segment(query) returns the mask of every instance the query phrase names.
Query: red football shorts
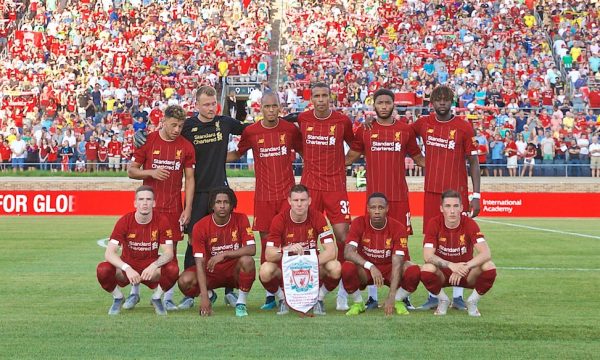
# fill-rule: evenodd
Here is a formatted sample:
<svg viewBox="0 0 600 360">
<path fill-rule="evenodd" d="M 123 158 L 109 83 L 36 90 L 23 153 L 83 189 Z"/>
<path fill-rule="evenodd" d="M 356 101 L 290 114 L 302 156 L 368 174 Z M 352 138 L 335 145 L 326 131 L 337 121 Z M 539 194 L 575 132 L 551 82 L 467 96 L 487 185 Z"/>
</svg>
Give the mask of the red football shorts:
<svg viewBox="0 0 600 360">
<path fill-rule="evenodd" d="M 233 259 L 224 261 L 217 264 L 212 272 L 205 268 L 205 272 L 207 284 L 207 289 L 210 290 L 220 288 L 238 288 L 238 274 L 235 270 L 239 259 Z M 196 267 L 195 265 L 185 269 L 185 272 L 191 272 L 196 273 Z"/>
<path fill-rule="evenodd" d="M 442 194 L 439 193 L 425 192 L 424 199 L 424 204 L 423 227 L 423 233 L 425 233 L 425 229 L 430 220 L 441 213 L 440 211 L 441 197 Z M 469 207 L 468 194 L 469 193 L 465 192 L 461 194 L 463 207 L 464 211 L 468 211 Z"/>
<path fill-rule="evenodd" d="M 374 264 L 380 272 L 381 272 L 384 279 L 384 284 L 389 287 L 391 282 L 392 267 L 392 263 L 390 262 L 391 263 L 381 264 Z M 365 285 L 374 285 L 374 281 L 371 275 L 370 271 L 365 269 L 365 272 L 367 276 L 367 284 Z M 363 290 L 367 287 L 365 286 L 360 288 Z"/>
<path fill-rule="evenodd" d="M 183 234 L 181 228 L 181 226 L 179 222 L 180 214 L 172 213 L 162 213 L 163 215 L 167 217 L 170 226 L 173 234 L 172 239 L 169 240 L 173 240 L 176 242 L 183 240 Z"/>
<path fill-rule="evenodd" d="M 443 283 L 442 284 L 442 288 L 454 286 L 449 283 L 449 279 L 453 271 L 448 268 L 441 268 L 439 269 L 444 275 L 445 279 Z M 461 278 L 460 283 L 458 286 L 459 287 L 467 288 L 471 289 L 474 287 L 467 283 L 467 281 L 468 273 L 467 276 Z"/>
<path fill-rule="evenodd" d="M 141 275 L 145 268 L 151 264 L 149 262 L 145 267 L 143 264 L 135 263 L 136 262 L 131 260 L 121 259 L 128 264 L 137 272 Z M 121 272 L 123 273 L 124 280 L 120 281 L 118 277 L 116 278 L 118 287 L 124 287 L 130 284 L 130 282 L 125 272 Z M 155 289 L 159 285 L 159 281 L 142 281 L 141 283 L 145 285 L 151 289 Z"/>
<path fill-rule="evenodd" d="M 311 205 L 314 209 L 320 212 L 325 212 L 326 216 L 331 224 L 346 223 L 351 223 L 350 208 L 347 191 L 328 191 L 310 190 L 310 196 L 312 200 Z"/>
<path fill-rule="evenodd" d="M 267 201 L 263 201 L 255 200 L 254 205 L 254 213 L 253 230 L 261 232 L 268 232 L 269 230 L 272 219 L 278 214 L 282 212 L 291 209 L 287 199 L 283 199 L 281 200 Z"/>
</svg>

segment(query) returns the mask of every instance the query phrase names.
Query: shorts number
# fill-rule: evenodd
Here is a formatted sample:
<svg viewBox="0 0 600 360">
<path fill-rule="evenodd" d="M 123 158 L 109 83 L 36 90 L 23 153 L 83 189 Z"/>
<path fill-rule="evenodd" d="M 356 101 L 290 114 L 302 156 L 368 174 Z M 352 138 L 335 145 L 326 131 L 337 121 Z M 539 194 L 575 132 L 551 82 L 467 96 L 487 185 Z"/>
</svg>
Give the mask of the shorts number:
<svg viewBox="0 0 600 360">
<path fill-rule="evenodd" d="M 410 212 L 407 212 L 406 215 L 406 223 L 407 227 L 410 227 L 411 225 L 411 217 Z"/>
<path fill-rule="evenodd" d="M 349 214 L 350 210 L 349 205 L 349 201 L 346 201 L 342 200 L 341 202 L 340 200 L 341 212 L 341 213 L 345 215 Z"/>
</svg>

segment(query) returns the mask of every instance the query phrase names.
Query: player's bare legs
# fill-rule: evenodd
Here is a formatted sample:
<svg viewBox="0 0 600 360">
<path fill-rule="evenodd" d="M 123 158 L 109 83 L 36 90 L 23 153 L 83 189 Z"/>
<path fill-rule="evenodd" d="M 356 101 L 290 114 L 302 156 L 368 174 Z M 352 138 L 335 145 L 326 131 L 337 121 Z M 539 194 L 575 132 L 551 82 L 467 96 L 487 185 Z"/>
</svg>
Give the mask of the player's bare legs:
<svg viewBox="0 0 600 360">
<path fill-rule="evenodd" d="M 261 306 L 261 310 L 270 310 L 276 307 L 277 303 L 275 299 L 275 294 L 270 292 L 269 290 L 265 290 L 265 303 Z M 261 266 L 263 262 L 264 264 L 263 258 L 264 260 L 265 254 L 266 242 L 268 234 L 268 232 L 261 232 L 263 231 L 259 232 L 261 241 Z"/>
<path fill-rule="evenodd" d="M 349 229 L 349 223 L 338 223 L 336 224 L 332 224 L 332 226 L 338 250 L 338 255 L 337 257 L 340 264 L 344 261 L 343 256 L 344 249 L 346 237 L 348 233 Z M 340 280 L 340 285 L 338 289 L 337 299 L 336 310 L 341 311 L 346 311 L 350 308 L 348 306 L 347 293 L 343 286 L 343 284 Z"/>
<path fill-rule="evenodd" d="M 274 263 L 270 262 L 264 262 L 261 266 L 259 272 L 259 278 L 264 287 L 268 292 L 273 294 L 278 299 L 279 303 L 279 309 L 277 313 L 279 315 L 283 315 L 289 312 L 285 299 L 284 293 L 280 286 L 282 277 L 282 272 L 278 265 Z"/>
</svg>

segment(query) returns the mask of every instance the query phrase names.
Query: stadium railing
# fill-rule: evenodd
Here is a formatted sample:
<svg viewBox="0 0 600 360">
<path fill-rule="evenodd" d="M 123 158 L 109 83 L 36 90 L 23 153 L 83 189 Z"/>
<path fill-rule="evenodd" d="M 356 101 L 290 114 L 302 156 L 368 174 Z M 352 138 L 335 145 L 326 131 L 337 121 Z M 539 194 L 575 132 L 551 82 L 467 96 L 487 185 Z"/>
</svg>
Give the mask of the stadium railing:
<svg viewBox="0 0 600 360">
<path fill-rule="evenodd" d="M 569 160 L 540 160 L 536 159 L 537 163 L 533 166 L 534 172 L 534 176 L 561 177 L 587 177 L 591 176 L 589 160 L 579 160 L 581 163 L 568 163 Z M 24 171 L 32 170 L 41 170 L 41 166 L 51 167 L 61 172 L 62 163 L 23 163 Z M 494 169 L 501 169 L 504 177 L 507 177 L 508 172 L 506 164 L 480 164 L 481 169 L 488 169 L 491 175 Z M 244 162 L 235 162 L 226 164 L 226 169 L 249 170 L 248 164 Z M 297 161 L 292 164 L 295 176 L 301 175 L 303 167 L 302 162 Z M 12 172 L 13 167 L 11 163 L 0 164 L 0 170 L 11 170 Z M 520 174 L 524 164 L 519 163 L 517 169 L 517 174 Z M 76 165 L 71 163 L 69 165 L 72 173 Z M 363 163 L 354 163 L 350 168 L 365 164 Z M 103 168 L 108 168 L 108 163 L 102 163 Z M 98 169 L 98 163 L 95 163 L 95 169 Z M 50 172 L 50 168 L 45 170 Z"/>
</svg>

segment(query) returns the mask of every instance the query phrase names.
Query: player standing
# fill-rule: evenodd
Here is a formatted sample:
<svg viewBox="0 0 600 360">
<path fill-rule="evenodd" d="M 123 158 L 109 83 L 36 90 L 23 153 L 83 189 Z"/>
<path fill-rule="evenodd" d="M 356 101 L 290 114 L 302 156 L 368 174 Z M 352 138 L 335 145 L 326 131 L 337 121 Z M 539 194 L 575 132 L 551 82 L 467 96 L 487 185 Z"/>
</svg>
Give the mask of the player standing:
<svg viewBox="0 0 600 360">
<path fill-rule="evenodd" d="M 194 177 L 195 151 L 191 143 L 180 136 L 186 116 L 186 112 L 182 107 L 174 105 L 166 108 L 160 130 L 149 134 L 146 143 L 135 151 L 128 169 L 128 176 L 133 179 L 143 180 L 143 184 L 150 186 L 154 189 L 156 196 L 156 210 L 168 217 L 173 232 L 174 250 L 176 254 L 177 242 L 183 240 L 182 227 L 189 223 L 191 216 L 195 184 Z M 132 292 L 124 305 L 124 309 L 131 309 L 140 301 L 138 286 L 132 286 Z M 178 306 L 172 301 L 173 289 L 166 289 L 165 298 L 165 306 L 168 311 L 176 310 Z M 182 180 L 185 174 L 185 209 L 182 205 L 181 196 Z M 174 261 L 177 261 L 176 255 Z"/>
<path fill-rule="evenodd" d="M 195 150 L 196 163 L 194 175 L 195 181 L 195 193 L 193 197 L 191 219 L 185 230 L 190 237 L 194 224 L 209 213 L 208 199 L 211 189 L 228 185 L 225 166 L 230 135 L 241 135 L 245 126 L 235 119 L 230 117 L 217 115 L 217 107 L 216 90 L 210 86 L 201 86 L 196 92 L 196 108 L 198 115 L 186 119 L 182 132 L 182 136 L 191 142 Z M 192 254 L 191 239 L 189 239 L 184 262 L 184 269 L 196 264 Z M 190 309 L 194 303 L 193 298 L 185 297 L 179 305 L 178 309 Z M 226 289 L 226 300 L 230 305 L 234 306 L 236 302 L 235 295 Z"/>
<path fill-rule="evenodd" d="M 253 231 L 259 231 L 261 240 L 261 264 L 265 263 L 265 248 L 270 225 L 272 220 L 278 213 L 289 209 L 288 198 L 289 190 L 295 185 L 295 181 L 292 169 L 292 163 L 294 159 L 292 150 L 299 152 L 301 148 L 301 134 L 296 126 L 286 121 L 280 121 L 279 117 L 280 107 L 279 99 L 276 93 L 265 92 L 261 100 L 261 111 L 264 119 L 246 128 L 242 134 L 238 147 L 238 151 L 228 154 L 228 161 L 239 159 L 241 155 L 249 150 L 253 152 L 255 160 L 255 177 L 256 181 L 255 190 Z M 265 303 L 260 309 L 266 310 L 274 308 L 276 304 L 274 294 L 267 292 Z"/>
<path fill-rule="evenodd" d="M 212 290 L 220 287 L 239 288 L 239 296 L 236 300 L 236 316 L 240 317 L 247 316 L 246 298 L 255 279 L 255 263 L 253 257 L 256 251 L 254 235 L 247 216 L 241 213 L 233 212 L 237 204 L 237 199 L 233 191 L 226 186 L 212 190 L 209 197 L 209 204 L 212 213 L 198 221 L 194 226 L 192 236 L 193 255 L 195 260 L 195 265 L 186 269 L 179 278 L 179 286 L 182 292 L 191 298 L 200 295 L 200 315 L 209 316 L 212 312 L 212 305 L 216 300 L 217 294 Z"/>
<path fill-rule="evenodd" d="M 369 196 L 367 204 L 368 210 L 368 216 L 361 216 L 353 220 L 346 242 L 345 255 L 346 260 L 342 266 L 342 276 L 345 289 L 352 296 L 354 303 L 346 315 L 357 315 L 365 311 L 366 307 L 363 301 L 360 289 L 364 289 L 368 285 L 389 286 L 389 293 L 384 306 L 385 314 L 390 316 L 394 311 L 400 315 L 408 315 L 408 311 L 402 301 L 415 291 L 420 281 L 420 270 L 418 266 L 405 259 L 409 259 L 408 246 L 408 234 L 406 225 L 388 216 L 389 204 L 385 194 L 375 192 Z"/>
<path fill-rule="evenodd" d="M 289 192 L 288 202 L 291 207 L 289 211 L 282 212 L 273 217 L 266 244 L 266 260 L 260 267 L 260 279 L 264 287 L 279 298 L 279 315 L 285 314 L 289 311 L 280 286 L 282 279 L 281 260 L 283 251 L 289 251 L 301 255 L 305 250 L 318 249 L 318 241 L 322 245 L 324 250 L 318 254 L 319 266 L 319 274 L 323 284 L 319 290 L 318 301 L 313 308 L 313 315 L 325 315 L 323 301 L 326 294 L 337 287 L 341 274 L 341 264 L 336 259 L 336 246 L 334 242 L 332 231 L 322 213 L 311 207 L 311 197 L 307 188 L 303 185 L 294 185 Z"/>
<path fill-rule="evenodd" d="M 455 189 L 461 194 L 463 204 L 468 204 L 468 183 L 466 162 L 468 161 L 473 190 L 469 212 L 472 217 L 476 217 L 480 210 L 480 171 L 477 153 L 478 143 L 474 136 L 474 131 L 470 123 L 462 116 L 455 116 L 451 111 L 451 106 L 454 99 L 454 92 L 447 86 L 443 85 L 435 88 L 431 94 L 431 102 L 435 112 L 421 117 L 411 126 L 416 135 L 421 137 L 425 147 L 425 155 L 424 204 L 423 233 L 430 219 L 439 214 L 439 196 L 448 189 Z M 453 307 L 464 310 L 463 289 L 455 288 L 453 296 Z M 431 309 L 437 307 L 437 299 L 430 294 L 428 301 L 419 308 L 423 309 Z"/>
<path fill-rule="evenodd" d="M 439 303 L 435 312 L 436 315 L 445 315 L 450 304 L 449 298 L 441 288 L 449 286 L 460 286 L 474 289 L 466 303 L 467 311 L 470 316 L 480 316 L 477 306 L 479 299 L 492 287 L 496 277 L 496 268 L 491 259 L 491 253 L 486 241 L 477 224 L 474 220 L 462 214 L 462 194 L 453 190 L 448 190 L 441 195 L 440 215 L 430 220 L 426 226 L 423 253 L 425 263 L 422 268 L 421 275 L 422 282 L 427 289 L 438 297 Z"/>
<path fill-rule="evenodd" d="M 342 262 L 344 245 L 350 222 L 350 206 L 346 186 L 346 176 L 344 142 L 351 144 L 354 138 L 351 121 L 346 115 L 330 109 L 331 92 L 328 85 L 323 83 L 315 83 L 311 90 L 311 100 L 315 109 L 300 113 L 297 120 L 302 134 L 304 166 L 301 183 L 307 187 L 311 194 L 313 208 L 321 212 L 325 212 L 334 232 L 338 251 L 337 255 L 338 261 Z M 336 310 L 348 310 L 347 295 L 344 288 L 339 286 Z"/>
<path fill-rule="evenodd" d="M 105 262 L 100 263 L 97 267 L 97 278 L 103 289 L 112 294 L 114 299 L 108 313 L 113 316 L 119 313 L 125 297 L 119 288 L 131 283 L 133 285 L 142 283 L 154 290 L 151 301 L 157 315 L 167 315 L 161 299 L 164 289 L 170 289 L 176 283 L 179 273 L 177 263 L 173 261 L 173 241 L 171 237 L 173 233 L 167 218 L 153 210 L 155 205 L 154 192 L 151 187 L 143 185 L 136 190 L 134 206 L 136 210 L 121 217 L 116 224 L 112 233 L 105 252 Z M 122 247 L 122 253 L 119 257 L 118 246 Z"/>
<path fill-rule="evenodd" d="M 373 96 L 376 119 L 369 129 L 363 126 L 357 129 L 351 148 L 346 157 L 346 165 L 351 165 L 364 153 L 366 162 L 367 196 L 377 192 L 385 194 L 387 198 L 388 209 L 387 216 L 405 225 L 407 234 L 412 234 L 408 193 L 408 188 L 405 176 L 405 159 L 407 154 L 411 156 L 419 166 L 424 166 L 424 160 L 416 141 L 415 135 L 408 124 L 394 119 L 394 93 L 387 89 L 377 89 Z M 369 298 L 366 304 L 368 310 L 378 308 L 377 286 L 369 286 Z M 407 306 L 412 307 L 407 299 Z"/>
</svg>

